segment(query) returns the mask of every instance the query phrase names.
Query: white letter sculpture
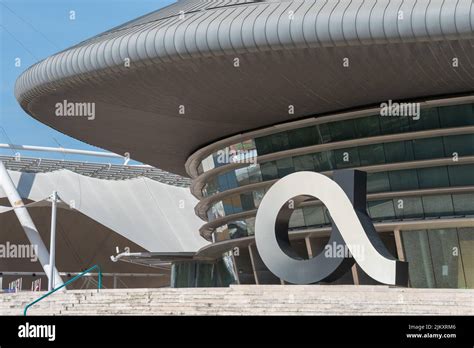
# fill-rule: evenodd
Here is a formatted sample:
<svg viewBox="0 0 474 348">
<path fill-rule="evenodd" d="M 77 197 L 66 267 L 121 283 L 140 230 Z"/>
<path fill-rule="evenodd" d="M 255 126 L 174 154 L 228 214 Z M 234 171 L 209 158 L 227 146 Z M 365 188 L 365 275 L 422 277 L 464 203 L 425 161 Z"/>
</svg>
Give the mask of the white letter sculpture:
<svg viewBox="0 0 474 348">
<path fill-rule="evenodd" d="M 334 171 L 334 181 L 321 174 L 313 172 L 297 172 L 284 177 L 272 186 L 261 201 L 256 217 L 255 236 L 258 251 L 264 263 L 274 274 L 288 282 L 296 284 L 309 284 L 324 281 L 333 281 L 346 273 L 355 262 L 372 278 L 381 283 L 392 285 L 408 286 L 408 263 L 396 260 L 388 251 L 379 237 L 366 210 L 366 172 L 353 170 Z M 348 246 L 351 256 L 322 253 L 310 259 L 303 260 L 292 250 L 288 236 L 288 223 L 293 210 L 288 205 L 288 200 L 293 200 L 296 205 L 313 197 L 319 199 L 327 208 L 331 216 L 332 230 L 328 245 Z"/>
</svg>

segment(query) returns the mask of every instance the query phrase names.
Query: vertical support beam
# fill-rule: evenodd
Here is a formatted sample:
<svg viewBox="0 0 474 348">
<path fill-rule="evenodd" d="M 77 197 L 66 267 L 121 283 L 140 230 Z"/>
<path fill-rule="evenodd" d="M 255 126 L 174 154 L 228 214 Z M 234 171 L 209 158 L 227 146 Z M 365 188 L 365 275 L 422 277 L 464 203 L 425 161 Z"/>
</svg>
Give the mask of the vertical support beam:
<svg viewBox="0 0 474 348">
<path fill-rule="evenodd" d="M 402 240 L 401 233 L 400 229 L 395 229 L 394 231 L 394 235 L 397 253 L 397 256 L 400 261 L 406 261 L 406 258 L 404 253 L 403 244 Z M 408 287 L 410 287 L 410 279 L 408 279 Z"/>
<path fill-rule="evenodd" d="M 15 186 L 2 161 L 0 161 L 0 183 L 11 205 L 14 209 L 14 211 L 31 245 L 37 246 L 38 254 L 38 259 L 45 273 L 49 278 L 50 274 L 49 252 L 42 240 L 40 235 L 25 206 Z M 63 283 L 57 269 L 54 269 L 55 279 L 55 286 L 63 285 Z"/>
<path fill-rule="evenodd" d="M 399 229 L 395 229 L 394 232 L 395 241 L 398 259 L 401 261 L 406 261 L 405 258 L 402 241 L 401 238 L 401 232 Z"/>
<path fill-rule="evenodd" d="M 58 199 L 56 190 L 52 192 L 51 199 L 52 207 L 51 218 L 51 222 L 50 245 L 50 253 L 49 258 L 50 270 L 48 286 L 48 290 L 51 291 L 54 287 L 54 280 L 55 276 L 54 271 L 56 269 L 55 265 L 56 243 L 56 227 L 57 205 L 57 201 Z"/>
<path fill-rule="evenodd" d="M 117 287 L 117 277 L 116 273 L 114 273 L 113 278 L 113 288 L 116 289 Z"/>
<path fill-rule="evenodd" d="M 305 242 L 308 256 L 308 260 L 309 259 L 315 256 L 313 254 L 313 249 L 312 249 L 310 237 L 305 237 Z"/>
<path fill-rule="evenodd" d="M 352 275 L 353 279 L 354 285 L 360 285 L 359 276 L 356 263 L 351 268 Z"/>
<path fill-rule="evenodd" d="M 252 268 L 254 275 L 256 285 L 259 285 L 259 281 L 257 272 L 256 270 L 254 257 L 253 253 L 253 249 L 252 244 L 249 244 L 248 247 L 250 257 Z"/>
<path fill-rule="evenodd" d="M 236 276 L 237 284 L 241 284 L 240 280 L 240 276 L 238 270 L 237 262 L 233 252 L 232 250 L 230 251 L 233 264 L 234 271 Z"/>
</svg>

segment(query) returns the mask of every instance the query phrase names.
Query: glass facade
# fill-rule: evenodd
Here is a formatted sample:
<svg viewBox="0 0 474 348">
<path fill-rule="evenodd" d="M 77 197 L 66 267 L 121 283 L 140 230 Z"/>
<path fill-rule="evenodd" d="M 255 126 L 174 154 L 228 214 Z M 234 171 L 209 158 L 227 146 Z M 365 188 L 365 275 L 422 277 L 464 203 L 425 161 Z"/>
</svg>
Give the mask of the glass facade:
<svg viewBox="0 0 474 348">
<path fill-rule="evenodd" d="M 172 265 L 171 274 L 171 286 L 176 288 L 185 287 L 225 287 L 235 283 L 235 274 L 232 261 L 228 254 L 224 254 L 223 257 L 212 263 L 210 262 L 200 262 L 196 261 L 188 262 L 177 262 Z"/>
<path fill-rule="evenodd" d="M 432 188 L 443 188 L 461 186 L 474 186 L 474 165 L 468 165 L 446 166 L 386 172 L 372 173 L 368 173 L 367 189 L 368 193 L 376 193 L 397 191 L 427 189 Z M 221 201 L 215 202 L 207 212 L 207 217 L 209 222 L 222 218 L 226 216 L 252 210 L 257 209 L 267 189 L 259 189 L 228 196 Z"/>
<path fill-rule="evenodd" d="M 211 178 L 207 181 L 202 191 L 204 197 L 253 183 L 278 179 L 297 171 L 312 171 L 321 172 L 339 169 L 350 168 L 383 164 L 446 158 L 452 158 L 474 155 L 474 134 L 448 136 L 374 144 L 350 148 L 345 148 L 285 158 L 241 168 L 224 173 Z"/>
<path fill-rule="evenodd" d="M 258 156 L 296 148 L 333 142 L 393 134 L 435 129 L 468 126 L 474 125 L 474 104 L 463 104 L 422 109 L 418 120 L 408 117 L 382 117 L 378 114 L 358 118 L 315 125 L 276 133 L 254 139 L 250 139 L 243 142 L 231 145 L 208 156 L 199 164 L 198 169 L 199 174 L 229 163 L 222 162 L 222 153 L 234 153 L 245 152 Z"/>
<path fill-rule="evenodd" d="M 367 212 L 374 222 L 413 220 L 427 219 L 437 217 L 463 217 L 470 216 L 474 217 L 474 193 L 469 193 L 420 196 L 400 197 L 373 201 L 369 201 L 367 207 Z M 319 205 L 312 205 L 295 209 L 291 217 L 289 227 L 290 229 L 313 228 L 318 228 L 330 225 L 330 216 L 325 206 Z M 216 228 L 214 233 L 216 241 L 239 238 L 253 235 L 255 230 L 255 217 L 230 222 Z"/>
<path fill-rule="evenodd" d="M 474 228 L 452 228 L 450 229 L 440 229 L 413 231 L 407 231 L 402 233 L 404 250 L 406 259 L 409 263 L 409 276 L 412 287 L 427 288 L 474 288 Z"/>
<path fill-rule="evenodd" d="M 465 127 L 474 126 L 474 104 L 461 104 L 422 108 L 419 119 L 408 117 L 388 117 L 377 114 L 301 127 L 277 132 L 229 146 L 204 158 L 197 169 L 199 174 L 234 163 L 238 164 L 206 178 L 201 194 L 212 201 L 204 217 L 212 224 L 202 228 L 202 233 L 218 242 L 251 236 L 255 234 L 255 215 L 261 201 L 273 182 L 289 174 L 300 171 L 324 172 L 348 168 L 372 167 L 367 175 L 367 191 L 369 195 L 367 211 L 374 222 L 400 222 L 400 226 L 412 226 L 406 230 L 401 227 L 401 244 L 395 248 L 394 232 L 382 234 L 396 252 L 402 247 L 406 259 L 409 263 L 410 287 L 474 288 L 474 227 L 466 228 L 458 222 L 474 218 L 474 146 L 474 134 Z M 328 210 L 317 201 L 306 202 L 294 210 L 289 223 L 289 230 L 296 231 L 330 226 L 330 216 Z M 427 221 L 434 227 L 438 218 L 449 222 L 450 228 L 410 231 Z M 366 138 L 369 144 L 352 143 L 336 144 L 316 151 L 305 147 Z M 446 129 L 442 135 L 428 131 Z M 246 272 L 245 279 L 254 277 L 252 272 Z M 376 136 L 386 136 L 385 139 L 368 139 Z M 284 156 L 281 151 L 295 150 Z M 219 193 L 219 199 L 212 200 L 212 196 Z M 401 141 L 397 134 L 405 138 Z M 205 283 L 211 282 L 207 276 Z M 239 192 L 226 192 L 235 189 Z"/>
</svg>

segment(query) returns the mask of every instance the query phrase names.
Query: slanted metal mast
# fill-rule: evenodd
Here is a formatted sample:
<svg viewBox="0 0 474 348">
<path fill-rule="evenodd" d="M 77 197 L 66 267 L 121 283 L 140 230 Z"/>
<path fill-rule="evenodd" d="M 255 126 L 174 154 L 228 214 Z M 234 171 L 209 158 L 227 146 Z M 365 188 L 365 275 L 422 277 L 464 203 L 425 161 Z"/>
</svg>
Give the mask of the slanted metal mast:
<svg viewBox="0 0 474 348">
<path fill-rule="evenodd" d="M 63 282 L 56 268 L 51 273 L 50 255 L 41 237 L 18 192 L 5 166 L 0 159 L 0 185 L 3 189 L 21 225 L 24 230 L 27 237 L 31 244 L 37 246 L 38 258 L 45 272 L 50 279 L 53 274 L 54 282 L 50 283 L 56 287 L 62 285 Z"/>
</svg>

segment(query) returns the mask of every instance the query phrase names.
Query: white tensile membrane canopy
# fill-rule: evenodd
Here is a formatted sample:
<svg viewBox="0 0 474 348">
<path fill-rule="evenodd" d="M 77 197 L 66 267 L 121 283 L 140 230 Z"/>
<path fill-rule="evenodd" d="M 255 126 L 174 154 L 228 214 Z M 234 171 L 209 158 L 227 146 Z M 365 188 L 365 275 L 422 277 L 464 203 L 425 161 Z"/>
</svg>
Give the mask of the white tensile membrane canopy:
<svg viewBox="0 0 474 348">
<path fill-rule="evenodd" d="M 125 180 L 104 180 L 85 176 L 66 170 L 60 170 L 55 172 L 43 173 L 30 173 L 9 171 L 10 176 L 16 187 L 22 199 L 34 201 L 26 206 L 34 210 L 36 206 L 43 206 L 50 203 L 45 200 L 56 190 L 62 203 L 57 207 L 75 210 L 124 237 L 148 251 L 166 253 L 195 252 L 208 243 L 200 236 L 198 231 L 202 221 L 194 214 L 194 207 L 197 202 L 188 189 L 164 184 L 144 177 Z M 80 226 L 70 226 L 87 238 L 91 230 L 81 230 Z M 14 208 L 5 206 L 0 206 L 0 214 L 8 212 Z M 6 197 L 5 193 L 0 186 L 0 199 Z"/>
</svg>

